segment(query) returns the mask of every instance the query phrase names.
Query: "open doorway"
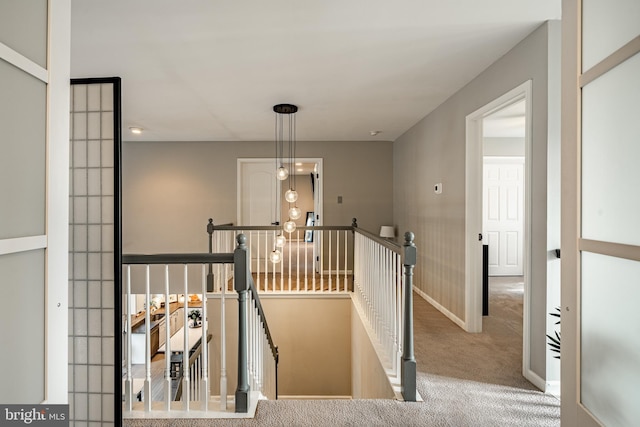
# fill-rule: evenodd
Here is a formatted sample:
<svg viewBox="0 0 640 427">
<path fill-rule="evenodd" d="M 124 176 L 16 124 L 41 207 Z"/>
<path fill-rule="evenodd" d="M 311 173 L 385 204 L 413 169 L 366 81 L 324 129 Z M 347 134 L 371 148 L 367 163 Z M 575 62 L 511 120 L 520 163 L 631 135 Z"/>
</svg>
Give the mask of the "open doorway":
<svg viewBox="0 0 640 427">
<path fill-rule="evenodd" d="M 238 184 L 237 188 L 238 198 L 237 221 L 238 225 L 255 226 L 273 225 L 277 222 L 281 224 L 287 220 L 288 205 L 280 202 L 283 187 L 277 186 L 281 181 L 276 180 L 275 160 L 267 158 L 259 159 L 238 159 Z M 304 201 L 306 209 L 311 209 L 317 217 L 316 224 L 322 217 L 322 188 L 321 181 L 322 159 L 318 158 L 298 159 L 299 164 L 289 168 L 297 179 L 296 187 L 301 187 L 299 193 L 305 192 L 301 197 Z M 303 209 L 302 216 L 298 225 L 304 225 L 307 212 Z M 284 187 L 290 185 L 289 180 L 281 182 Z M 312 180 L 310 173 L 315 173 Z"/>
<path fill-rule="evenodd" d="M 485 248 L 488 282 L 485 296 L 488 309 L 484 314 L 483 331 L 501 330 L 507 333 L 523 336 L 524 266 L 524 174 L 526 150 L 525 146 L 526 126 L 526 107 L 525 98 L 516 102 L 508 104 L 491 113 L 482 119 L 483 191 L 482 207 L 483 227 L 483 244 Z"/>
<path fill-rule="evenodd" d="M 531 258 L 530 244 L 531 192 L 531 81 L 528 81 L 469 115 L 466 120 L 467 135 L 466 148 L 466 202 L 465 281 L 466 303 L 465 329 L 470 332 L 482 332 L 482 245 L 489 244 L 490 275 L 500 279 L 492 281 L 502 294 L 518 293 L 521 286 L 522 297 L 523 375 L 530 380 L 530 311 L 528 306 L 530 299 Z M 509 132 L 518 133 L 517 139 L 506 139 Z M 504 279 L 513 277 L 511 281 Z"/>
<path fill-rule="evenodd" d="M 260 159 L 238 159 L 238 210 L 238 225 L 253 226 L 264 226 L 282 224 L 288 220 L 289 204 L 282 200 L 281 195 L 293 184 L 288 179 L 284 181 L 277 181 L 276 174 L 275 159 L 262 158 Z M 290 179 L 296 179 L 295 186 L 299 195 L 298 206 L 302 211 L 300 219 L 296 220 L 296 226 L 303 226 L 308 224 L 307 219 L 310 212 L 313 219 L 312 225 L 322 225 L 323 213 L 322 198 L 322 158 L 299 158 L 294 165 L 287 165 L 290 175 Z M 291 238 L 297 243 L 316 245 L 315 254 L 320 252 L 320 236 L 312 236 L 308 240 L 306 233 L 296 232 Z M 308 262 L 316 264 L 316 270 L 321 259 L 312 257 Z M 288 260 L 288 253 L 283 253 L 284 260 Z M 308 253 L 314 253 L 312 249 Z"/>
<path fill-rule="evenodd" d="M 522 99 L 516 102 L 508 104 L 491 113 L 482 119 L 483 187 L 482 213 L 483 219 L 483 244 L 486 248 L 488 276 L 488 293 L 482 297 L 488 299 L 489 310 L 483 314 L 493 317 L 493 320 L 512 329 L 517 329 L 522 333 L 524 282 L 524 183 L 526 121 L 526 101 Z"/>
<path fill-rule="evenodd" d="M 288 212 L 293 205 L 281 197 L 280 224 L 291 219 L 296 223 L 296 230 L 300 230 L 300 227 L 319 225 L 321 205 L 319 193 L 321 187 L 319 170 L 320 162 L 316 159 L 307 160 L 301 159 L 294 164 L 284 164 L 290 172 L 287 180 L 281 182 L 280 194 L 284 194 L 293 185 L 298 193 L 298 198 L 295 204 L 301 211 L 301 216 L 296 219 L 290 218 Z M 286 245 L 283 249 L 283 267 L 286 271 L 292 263 L 306 271 L 318 271 L 315 254 L 319 254 L 319 241 L 321 236 L 310 230 L 306 231 L 302 230 L 291 234 L 289 241 L 295 244 L 295 250 L 293 245 Z M 298 255 L 293 261 L 291 255 L 292 251 Z M 303 259 L 299 259 L 300 254 L 304 254 Z"/>
</svg>

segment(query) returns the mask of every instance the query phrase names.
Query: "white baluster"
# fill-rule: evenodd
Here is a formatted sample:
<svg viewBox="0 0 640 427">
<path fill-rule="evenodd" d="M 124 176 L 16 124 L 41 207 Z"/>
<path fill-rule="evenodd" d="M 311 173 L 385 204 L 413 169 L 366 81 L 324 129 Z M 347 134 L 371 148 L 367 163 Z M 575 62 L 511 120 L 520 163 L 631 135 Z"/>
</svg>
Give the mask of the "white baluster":
<svg viewBox="0 0 640 427">
<path fill-rule="evenodd" d="M 308 245 L 305 237 L 304 244 L 304 289 L 306 293 L 308 290 Z M 304 234 L 302 235 L 306 237 L 306 230 Z"/>
<path fill-rule="evenodd" d="M 183 315 L 183 351 L 182 355 L 183 381 L 182 391 L 183 408 L 186 412 L 190 410 L 190 378 L 189 355 L 190 350 L 188 332 L 188 267 L 186 263 L 184 266 L 184 292 Z"/>
<path fill-rule="evenodd" d="M 293 245 L 292 241 L 293 233 L 289 234 L 289 240 L 288 263 L 288 291 L 291 292 L 292 288 L 292 277 L 291 279 L 292 271 L 292 255 Z"/>
<path fill-rule="evenodd" d="M 225 324 L 226 318 L 226 309 L 225 305 L 226 291 L 228 280 L 228 271 L 225 267 L 224 272 L 224 285 L 221 289 L 220 306 L 221 317 L 220 322 L 220 362 L 221 366 L 220 377 L 220 407 L 221 411 L 227 411 L 227 386 L 226 363 L 226 328 Z"/>
<path fill-rule="evenodd" d="M 170 340 L 171 336 L 170 325 L 170 311 L 169 294 L 170 290 L 169 279 L 169 265 L 165 265 L 165 313 L 164 317 L 165 325 L 165 372 L 164 376 L 165 380 L 164 387 L 164 405 L 166 411 L 170 411 L 172 398 L 171 362 L 171 357 Z"/>
<path fill-rule="evenodd" d="M 145 370 L 144 393 L 145 412 L 151 411 L 152 402 L 151 387 L 151 354 L 150 331 L 150 269 L 149 265 L 146 265 L 145 284 Z"/>
<path fill-rule="evenodd" d="M 328 263 L 329 261 L 328 268 L 328 291 L 331 292 L 332 290 L 332 238 L 332 234 L 331 230 L 328 230 L 328 241 L 329 239 L 328 245 L 329 243 L 328 252 Z"/>
<path fill-rule="evenodd" d="M 208 407 L 210 392 L 208 378 L 209 380 L 208 367 L 208 328 L 207 305 L 208 298 L 207 297 L 205 264 L 202 265 L 202 307 L 201 311 L 202 315 L 202 333 L 201 344 L 202 348 L 201 357 L 201 372 L 200 370 L 202 378 L 200 382 L 199 390 L 201 401 L 201 410 L 208 411 Z"/>
<path fill-rule="evenodd" d="M 298 228 L 296 231 L 297 243 L 296 272 L 296 289 L 299 293 L 300 289 L 300 231 Z"/>
<path fill-rule="evenodd" d="M 348 283 L 347 274 L 348 270 L 347 266 L 348 262 L 348 231 L 344 230 L 344 249 L 345 247 L 344 254 L 344 284 L 343 291 L 347 293 L 348 287 Z"/>
<path fill-rule="evenodd" d="M 131 308 L 131 266 L 127 265 L 126 297 L 126 317 L 125 321 L 126 329 L 126 370 L 125 391 L 125 407 L 126 411 L 131 411 L 133 403 L 132 397 L 132 376 L 131 372 L 132 356 L 132 351 L 131 347 L 132 343 L 131 328 L 131 321 L 132 317 Z"/>
</svg>

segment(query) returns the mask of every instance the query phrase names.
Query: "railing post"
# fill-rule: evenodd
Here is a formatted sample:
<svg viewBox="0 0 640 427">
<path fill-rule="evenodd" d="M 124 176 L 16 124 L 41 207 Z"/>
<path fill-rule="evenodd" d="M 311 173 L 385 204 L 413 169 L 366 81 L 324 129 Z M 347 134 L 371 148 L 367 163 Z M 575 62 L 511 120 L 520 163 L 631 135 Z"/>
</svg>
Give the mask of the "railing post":
<svg viewBox="0 0 640 427">
<path fill-rule="evenodd" d="M 246 297 L 248 289 L 248 255 L 246 243 L 246 236 L 240 233 L 237 237 L 238 245 L 234 252 L 234 288 L 238 295 L 238 312 L 239 316 L 238 331 L 238 369 L 237 388 L 235 394 L 235 412 L 240 413 L 244 413 L 248 412 L 249 400 L 248 370 L 247 356 L 248 352 L 247 337 L 247 310 Z"/>
<path fill-rule="evenodd" d="M 353 265 L 352 269 L 351 288 L 351 292 L 355 292 L 356 270 L 356 262 L 355 245 L 356 247 L 355 238 L 355 230 L 358 226 L 357 222 L 357 218 L 352 218 L 352 225 L 351 223 L 352 229 L 353 242 L 352 249 L 352 259 Z"/>
<path fill-rule="evenodd" d="M 208 269 L 207 280 L 206 278 L 207 286 L 207 292 L 214 292 L 214 280 L 212 267 L 213 267 L 211 263 L 209 263 Z M 213 219 L 209 217 L 207 228 L 207 232 L 209 235 L 209 254 L 213 253 L 213 247 L 212 240 L 214 229 Z"/>
<path fill-rule="evenodd" d="M 416 362 L 414 357 L 413 334 L 413 320 L 412 299 L 413 277 L 413 270 L 417 260 L 417 251 L 414 242 L 414 234 L 410 232 L 405 232 L 405 242 L 403 246 L 403 259 L 405 283 L 404 290 L 404 303 L 403 332 L 403 351 L 401 372 L 403 395 L 405 401 L 416 401 Z"/>
</svg>

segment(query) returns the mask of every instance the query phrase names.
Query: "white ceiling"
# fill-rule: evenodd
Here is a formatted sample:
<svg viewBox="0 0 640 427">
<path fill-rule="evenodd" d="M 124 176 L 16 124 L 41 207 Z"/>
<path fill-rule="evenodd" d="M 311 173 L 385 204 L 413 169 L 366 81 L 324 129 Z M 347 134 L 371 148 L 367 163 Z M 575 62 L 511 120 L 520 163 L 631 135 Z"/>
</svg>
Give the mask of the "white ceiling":
<svg viewBox="0 0 640 427">
<path fill-rule="evenodd" d="M 519 42 L 545 20 L 560 18 L 560 0 L 252 0 L 72 0 L 72 77 L 122 76 L 123 127 L 138 126 L 146 130 L 140 137 L 125 133 L 124 140 L 175 141 L 211 141 L 272 140 L 274 131 L 273 104 L 292 103 L 297 105 L 298 140 L 394 140 Z M 376 136 L 369 135 L 372 130 L 382 131 Z"/>
</svg>

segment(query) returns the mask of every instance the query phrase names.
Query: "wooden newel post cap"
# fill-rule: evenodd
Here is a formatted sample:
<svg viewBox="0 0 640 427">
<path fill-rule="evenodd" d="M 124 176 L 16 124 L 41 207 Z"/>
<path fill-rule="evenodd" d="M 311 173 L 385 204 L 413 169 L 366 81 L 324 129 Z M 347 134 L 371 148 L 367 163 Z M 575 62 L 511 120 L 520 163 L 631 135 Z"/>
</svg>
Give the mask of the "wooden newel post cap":
<svg viewBox="0 0 640 427">
<path fill-rule="evenodd" d="M 357 219 L 356 218 L 352 218 L 352 227 L 356 227 L 356 228 L 358 227 L 357 223 Z"/>
<path fill-rule="evenodd" d="M 406 265 L 415 265 L 417 261 L 417 250 L 414 241 L 415 236 L 414 233 L 407 231 L 404 236 L 405 238 L 405 242 L 403 246 L 404 251 L 403 264 Z"/>
<path fill-rule="evenodd" d="M 207 230 L 208 234 L 212 234 L 214 232 L 214 228 L 213 219 L 211 218 L 210 217 L 208 221 Z"/>
</svg>

